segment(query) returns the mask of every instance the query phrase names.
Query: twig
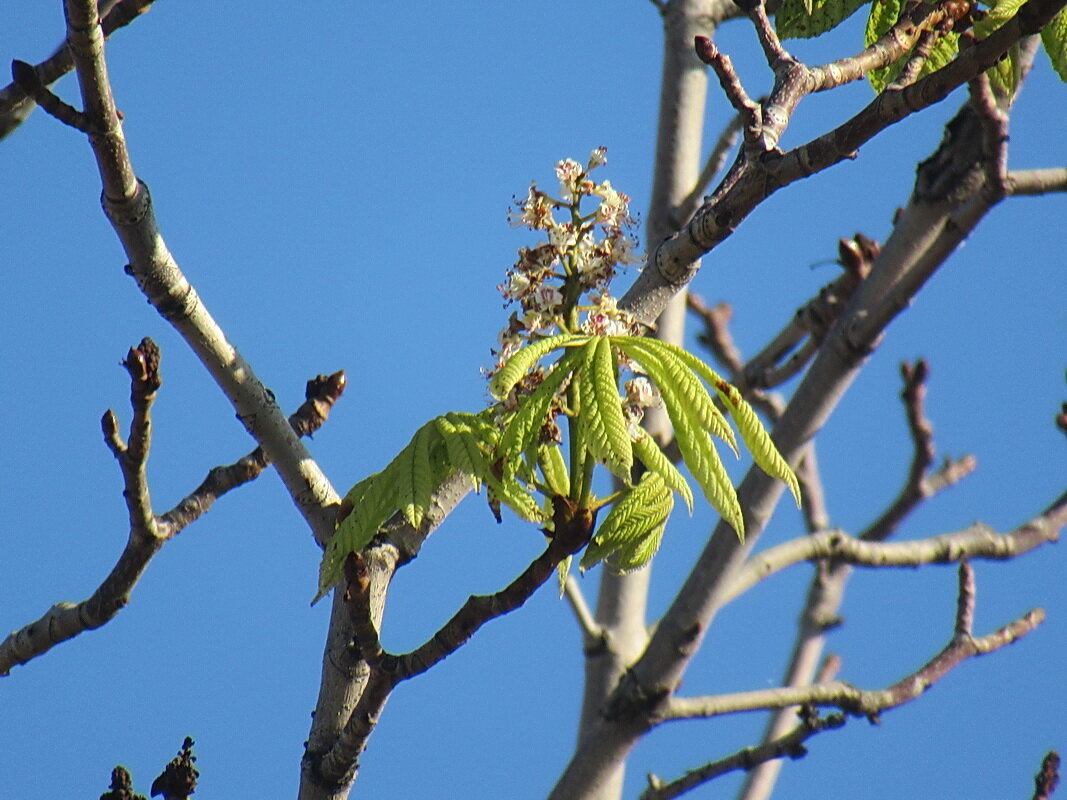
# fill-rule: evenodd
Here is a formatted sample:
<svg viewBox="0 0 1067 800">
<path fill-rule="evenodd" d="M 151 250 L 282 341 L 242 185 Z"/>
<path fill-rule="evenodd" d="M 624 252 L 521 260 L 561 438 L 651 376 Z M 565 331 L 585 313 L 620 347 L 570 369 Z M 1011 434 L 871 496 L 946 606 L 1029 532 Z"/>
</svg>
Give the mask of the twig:
<svg viewBox="0 0 1067 800">
<path fill-rule="evenodd" d="M 1050 751 L 1043 760 L 1041 769 L 1035 777 L 1035 788 L 1033 800 L 1050 800 L 1059 782 L 1060 755 L 1055 751 Z"/>
<path fill-rule="evenodd" d="M 799 537 L 768 549 L 750 558 L 736 573 L 725 594 L 724 603 L 734 599 L 761 581 L 789 566 L 805 561 L 828 560 L 838 564 L 878 568 L 911 568 L 924 565 L 955 563 L 964 559 L 979 560 L 1009 560 L 1045 544 L 1058 541 L 1059 531 L 1067 522 L 1067 494 L 1047 511 L 1009 533 L 999 534 L 979 523 L 961 531 L 909 542 L 875 542 L 849 536 L 839 531 L 831 531 Z"/>
<path fill-rule="evenodd" d="M 738 113 L 732 117 L 721 133 L 711 151 L 691 192 L 671 213 L 671 219 L 675 229 L 680 229 L 688 223 L 703 201 L 704 196 L 710 186 L 712 181 L 722 170 L 730 153 L 736 144 L 744 122 L 744 115 Z"/>
<path fill-rule="evenodd" d="M 491 595 L 472 595 L 456 613 L 425 643 L 407 654 L 395 655 L 381 651 L 369 607 L 369 584 L 361 567 L 362 556 L 346 561 L 346 601 L 361 650 L 369 646 L 370 652 L 361 653 L 372 671 L 356 708 L 331 748 L 320 756 L 305 752 L 305 770 L 327 787 L 341 787 L 352 781 L 358 768 L 358 759 L 377 724 L 379 714 L 396 685 L 425 672 L 459 649 L 487 622 L 518 609 L 546 582 L 553 576 L 558 564 L 587 545 L 595 522 L 588 511 L 574 511 L 561 505 L 557 509 L 553 535 L 544 551 L 516 578 L 505 588 Z"/>
<path fill-rule="evenodd" d="M 969 83 L 971 102 L 976 111 L 983 135 L 983 165 L 986 180 L 983 189 L 991 203 L 997 202 L 1007 195 L 1007 168 L 1008 116 L 1000 107 L 993 91 L 989 77 L 985 72 L 973 78 Z"/>
<path fill-rule="evenodd" d="M 707 37 L 697 37 L 695 44 L 698 57 L 714 71 L 728 100 L 736 111 L 742 123 L 746 144 L 750 146 L 758 144 L 762 121 L 761 106 L 750 98 L 744 88 L 729 56 L 723 54 Z"/>
<path fill-rule="evenodd" d="M 800 759 L 808 753 L 803 742 L 823 731 L 841 728 L 847 722 L 844 714 L 832 714 L 822 718 L 809 710 L 801 715 L 803 722 L 787 734 L 757 746 L 745 748 L 730 756 L 689 771 L 676 780 L 666 783 L 652 775 L 648 776 L 649 786 L 640 796 L 639 800 L 672 800 L 716 778 L 734 771 L 749 771 L 761 763 L 782 758 Z"/>
<path fill-rule="evenodd" d="M 969 658 L 987 654 L 1014 642 L 1031 631 L 1045 620 L 1045 611 L 1035 609 L 996 631 L 983 637 L 973 638 L 972 631 L 975 592 L 973 571 L 965 561 L 959 568 L 959 594 L 953 635 L 946 647 L 918 670 L 883 690 L 862 690 L 848 683 L 836 681 L 805 686 L 779 688 L 708 697 L 690 698 L 673 697 L 665 703 L 656 722 L 709 718 L 729 714 L 800 706 L 835 707 L 851 715 L 877 720 L 879 715 L 918 697 L 957 665 Z"/>
<path fill-rule="evenodd" d="M 910 85 L 917 80 L 923 67 L 927 61 L 934 46 L 941 37 L 941 33 L 934 29 L 926 29 L 921 32 L 917 42 L 911 54 L 892 83 L 888 85 L 887 90 L 898 90 Z"/>
<path fill-rule="evenodd" d="M 91 0 L 65 0 L 68 44 L 78 76 L 85 119 L 91 131 L 89 138 L 101 177 L 104 210 L 130 259 L 127 269 L 156 310 L 177 329 L 230 400 L 244 426 L 274 462 L 294 502 L 319 542 L 323 547 L 333 531 L 334 507 L 340 499 L 287 421 L 270 392 L 227 339 L 177 265 L 157 229 L 148 188 L 137 179 L 131 163 L 110 87 L 104 55 L 104 34 L 99 22 L 96 3 Z"/>
<path fill-rule="evenodd" d="M 1067 167 L 1042 169 L 1010 171 L 1006 178 L 1006 188 L 1009 196 L 1039 196 L 1047 193 L 1058 192 L 1067 192 Z"/>
<path fill-rule="evenodd" d="M 10 134 L 28 117 L 34 106 L 34 99 L 15 81 L 0 91 L 0 140 Z M 103 17 L 102 28 L 105 38 L 135 19 L 152 5 L 153 0 L 103 0 L 99 5 L 99 13 Z M 73 59 L 65 41 L 48 58 L 31 68 L 35 72 L 34 79 L 44 86 L 48 86 L 73 69 Z"/>
<path fill-rule="evenodd" d="M 153 557 L 164 544 L 209 510 L 214 501 L 227 492 L 256 478 L 270 462 L 259 448 L 232 465 L 213 468 L 199 487 L 171 510 L 157 517 L 152 514 L 145 471 L 151 435 L 150 407 L 159 386 L 159 350 L 148 338 L 137 348 L 131 348 L 124 364 L 131 377 L 131 401 L 134 411 L 129 444 L 123 442 L 115 414 L 109 410 L 101 420 L 105 442 L 120 464 L 124 480 L 124 495 L 130 516 L 130 531 L 127 543 L 110 573 L 90 597 L 79 603 L 59 602 L 39 619 L 10 634 L 0 645 L 0 677 L 8 675 L 12 667 L 23 664 L 45 653 L 53 647 L 86 631 L 101 627 L 115 617 L 127 604 L 134 588 Z M 302 436 L 310 435 L 322 425 L 344 388 L 344 374 L 340 372 L 330 376 L 321 376 L 308 382 L 305 402 L 290 418 L 291 426 Z"/>
<path fill-rule="evenodd" d="M 925 413 L 926 382 L 929 374 L 927 363 L 921 359 L 913 364 L 902 363 L 901 370 L 905 385 L 901 395 L 905 405 L 908 426 L 913 444 L 913 457 L 904 486 L 898 496 L 881 515 L 860 534 L 860 538 L 867 541 L 883 541 L 890 537 L 900 523 L 923 501 L 937 492 L 954 484 L 973 471 L 977 465 L 976 459 L 969 455 L 954 461 L 948 461 L 933 474 L 928 474 L 936 455 L 933 437 L 933 428 Z"/>
<path fill-rule="evenodd" d="M 584 650 L 588 653 L 603 647 L 605 643 L 605 632 L 603 628 L 596 620 L 586 601 L 576 578 L 572 575 L 568 575 L 564 585 L 564 594 L 572 610 L 582 632 Z"/>
</svg>

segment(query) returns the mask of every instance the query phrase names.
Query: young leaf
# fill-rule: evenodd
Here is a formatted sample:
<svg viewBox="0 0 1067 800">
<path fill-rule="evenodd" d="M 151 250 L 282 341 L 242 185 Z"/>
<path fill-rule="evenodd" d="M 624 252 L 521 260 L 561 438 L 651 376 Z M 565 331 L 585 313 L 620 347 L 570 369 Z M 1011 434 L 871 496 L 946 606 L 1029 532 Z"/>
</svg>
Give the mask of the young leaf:
<svg viewBox="0 0 1067 800">
<path fill-rule="evenodd" d="M 489 392 L 498 400 L 503 400 L 524 375 L 538 360 L 551 351 L 560 347 L 568 347 L 582 344 L 589 338 L 585 336 L 577 336 L 573 334 L 559 334 L 538 341 L 526 346 L 514 354 L 507 362 L 493 377 L 489 385 Z"/>
<path fill-rule="evenodd" d="M 703 385 L 693 373 L 675 362 L 673 372 L 665 365 L 670 359 L 661 360 L 653 350 L 640 348 L 632 342 L 620 344 L 620 348 L 643 367 L 659 390 L 675 431 L 675 436 L 684 461 L 701 488 L 706 499 L 735 530 L 741 538 L 744 534 L 744 522 L 737 496 L 706 428 L 693 404 L 693 399 L 703 393 L 707 403 L 712 403 Z M 691 389 L 695 385 L 700 391 L 687 394 L 679 390 L 679 381 Z"/>
<path fill-rule="evenodd" d="M 566 585 L 573 559 L 573 556 L 568 556 L 560 562 L 557 567 L 557 571 L 560 599 L 564 596 Z"/>
<path fill-rule="evenodd" d="M 561 496 L 568 496 L 570 489 L 570 481 L 567 464 L 559 446 L 552 444 L 540 445 L 538 461 L 545 483 L 554 494 Z"/>
<path fill-rule="evenodd" d="M 445 415 L 434 420 L 435 424 L 446 449 L 449 463 L 457 470 L 469 475 L 477 486 L 482 480 L 488 470 L 489 464 L 488 458 L 479 445 L 479 440 L 465 420 L 457 419 L 458 415 Z"/>
<path fill-rule="evenodd" d="M 617 501 L 594 535 L 581 560 L 581 569 L 586 570 L 621 548 L 634 544 L 663 528 L 673 507 L 673 494 L 657 473 L 646 472 L 636 486 Z"/>
<path fill-rule="evenodd" d="M 1059 11 L 1041 32 L 1042 41 L 1046 52 L 1054 69 L 1062 80 L 1067 83 L 1067 6 Z"/>
<path fill-rule="evenodd" d="M 869 0 L 783 0 L 775 16 L 775 25 L 780 38 L 811 38 L 831 30 L 850 16 Z"/>
<path fill-rule="evenodd" d="M 614 354 L 608 337 L 600 337 L 589 345 L 595 347 L 590 361 L 580 374 L 584 407 L 580 413 L 586 418 L 589 438 L 586 444 L 594 457 L 601 461 L 618 477 L 625 482 L 629 483 L 633 459 L 632 447 L 619 396 Z"/>
<path fill-rule="evenodd" d="M 397 476 L 399 482 L 398 491 L 402 511 L 410 524 L 417 529 L 421 525 L 425 512 L 429 507 L 432 493 L 435 488 L 433 480 L 433 467 L 431 463 L 430 450 L 431 438 L 437 433 L 433 420 L 418 430 L 405 450 L 398 456 L 399 464 Z"/>
<path fill-rule="evenodd" d="M 901 0 L 875 0 L 872 4 L 866 27 L 865 42 L 868 47 L 889 31 L 898 20 L 901 12 Z M 959 52 L 959 35 L 951 32 L 940 35 L 923 64 L 917 77 L 921 78 L 948 64 Z M 911 54 L 907 53 L 895 62 L 885 67 L 869 72 L 867 78 L 876 92 L 881 92 L 896 79 Z"/>
<path fill-rule="evenodd" d="M 701 360 L 685 349 L 669 343 L 650 338 L 626 337 L 638 348 L 656 355 L 660 361 L 680 381 L 685 381 L 688 386 L 692 380 L 685 373 L 685 368 L 700 377 L 711 386 L 715 386 L 724 379 Z M 698 392 L 695 388 L 690 390 L 693 395 L 693 408 L 699 413 L 702 426 L 712 435 L 726 442 L 737 457 L 739 454 L 734 433 L 704 387 L 697 381 L 691 382 L 704 392 Z"/>
<path fill-rule="evenodd" d="M 678 469 L 671 462 L 662 451 L 656 441 L 646 431 L 642 431 L 633 444 L 634 455 L 642 462 L 646 470 L 660 475 L 666 485 L 682 497 L 691 515 L 693 511 L 693 495 L 690 486 Z"/>
<path fill-rule="evenodd" d="M 758 465 L 769 475 L 786 483 L 794 498 L 798 508 L 802 505 L 798 481 L 793 471 L 780 453 L 762 424 L 751 407 L 742 397 L 738 389 L 725 381 L 721 381 L 715 387 L 737 425 L 746 444 Z"/>
<path fill-rule="evenodd" d="M 547 417 L 553 401 L 565 380 L 580 363 L 588 345 L 580 350 L 568 353 L 561 358 L 539 387 L 531 394 L 523 398 L 520 406 L 501 437 L 498 447 L 499 453 L 505 458 L 505 472 L 514 473 L 518 467 L 517 458 L 534 443 Z"/>
<path fill-rule="evenodd" d="M 666 523 L 666 517 L 663 523 L 653 529 L 645 536 L 633 542 L 622 546 L 606 560 L 616 573 L 626 574 L 635 571 L 646 565 L 659 549 Z"/>
</svg>

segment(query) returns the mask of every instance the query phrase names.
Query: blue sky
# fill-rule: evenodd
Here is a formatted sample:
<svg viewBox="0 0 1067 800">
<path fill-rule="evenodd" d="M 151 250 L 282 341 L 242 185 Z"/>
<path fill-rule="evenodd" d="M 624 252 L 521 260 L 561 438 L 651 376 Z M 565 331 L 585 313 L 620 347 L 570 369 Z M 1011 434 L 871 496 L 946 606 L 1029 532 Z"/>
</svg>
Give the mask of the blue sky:
<svg viewBox="0 0 1067 800">
<path fill-rule="evenodd" d="M 340 491 L 384 465 L 425 419 L 448 410 L 478 410 L 487 400 L 479 371 L 506 316 L 495 288 L 526 238 L 506 224 L 506 206 L 534 180 L 549 184 L 555 160 L 609 147 L 605 177 L 647 208 L 661 55 L 659 18 L 648 1 L 558 2 L 531 4 L 403 3 L 304 4 L 267 14 L 259 3 L 162 2 L 109 43 L 109 63 L 134 165 L 152 191 L 163 236 L 216 318 L 288 410 L 302 401 L 304 381 L 318 373 L 346 369 L 350 389 L 310 448 Z M 12 798 L 97 797 L 116 763 L 129 765 L 142 792 L 188 734 L 197 739 L 202 797 L 287 796 L 293 792 L 317 687 L 328 604 L 311 607 L 319 553 L 273 472 L 229 497 L 163 549 L 117 620 L 52 651 L 0 681 L 0 784 Z M 122 548 L 127 528 L 118 469 L 101 440 L 98 418 L 109 407 L 128 423 L 128 380 L 117 362 L 146 334 L 162 346 L 164 385 L 157 404 L 150 480 L 157 512 L 169 509 L 215 465 L 231 462 L 253 447 L 232 410 L 179 338 L 145 302 L 123 270 L 123 252 L 99 208 L 99 181 L 85 138 L 38 112 L 0 147 L 0 257 L 7 290 L 0 295 L 2 410 L 0 626 L 16 630 L 60 600 L 82 600 L 99 583 Z M 1064 399 L 1064 262 L 1058 222 L 1067 218 L 1067 197 L 1059 196 L 1002 203 L 897 323 L 818 440 L 833 523 L 855 532 L 896 496 L 911 458 L 897 376 L 900 361 L 925 356 L 931 365 L 928 408 L 943 455 L 976 454 L 978 472 L 913 514 L 900 533 L 906 539 L 955 531 L 979 520 L 1006 531 L 1040 511 L 1063 490 L 1067 463 L 1052 417 Z M 785 767 L 781 797 L 1025 797 L 1043 753 L 1067 745 L 1067 687 L 1059 676 L 1067 650 L 1065 551 L 1054 545 L 1011 564 L 978 564 L 978 633 L 987 633 L 1038 605 L 1050 619 L 1025 642 L 963 666 L 914 704 L 886 715 L 880 728 L 858 721 L 812 741 L 808 759 Z M 573 746 L 582 666 L 579 634 L 565 604 L 545 590 L 516 614 L 487 626 L 468 647 L 394 694 L 366 755 L 358 791 L 369 797 L 541 797 L 552 784 Z M 836 240 L 859 231 L 881 240 L 910 191 L 916 162 L 932 152 L 963 95 L 957 94 L 864 147 L 859 158 L 772 196 L 706 262 L 692 288 L 709 300 L 734 303 L 736 341 L 751 355 L 835 272 Z M 539 533 L 517 524 L 496 525 L 480 499 L 470 497 L 395 581 L 382 635 L 388 649 L 407 650 L 429 636 L 470 593 L 500 589 L 540 550 Z M 841 678 L 870 689 L 886 685 L 924 664 L 952 632 L 954 569 L 857 574 L 831 648 L 845 660 Z M 803 565 L 765 583 L 721 613 L 682 690 L 691 694 L 770 687 L 780 678 L 810 570 Z M 763 721 L 752 715 L 713 723 L 683 723 L 654 732 L 633 756 L 626 796 L 635 797 L 648 771 L 667 777 L 756 741 Z M 1013 116 L 1011 167 L 1062 166 L 1065 92 L 1042 55 Z M 63 36 L 61 3 L 0 6 L 0 60 L 41 60 Z M 707 509 L 673 519 L 655 567 L 652 614 L 662 611 L 714 522 Z M 782 144 L 795 146 L 847 117 L 870 99 L 869 87 L 859 84 L 804 101 Z M 755 97 L 771 82 L 747 23 L 731 23 L 716 37 Z M 858 50 L 862 29 L 850 23 L 824 41 L 797 44 L 798 55 L 817 61 Z M 801 534 L 798 514 L 783 506 L 762 544 Z M 713 88 L 706 131 L 713 140 L 729 115 L 726 102 Z M 690 796 L 727 797 L 740 781 L 727 779 Z M 57 89 L 73 103 L 77 87 L 70 76 Z"/>
</svg>

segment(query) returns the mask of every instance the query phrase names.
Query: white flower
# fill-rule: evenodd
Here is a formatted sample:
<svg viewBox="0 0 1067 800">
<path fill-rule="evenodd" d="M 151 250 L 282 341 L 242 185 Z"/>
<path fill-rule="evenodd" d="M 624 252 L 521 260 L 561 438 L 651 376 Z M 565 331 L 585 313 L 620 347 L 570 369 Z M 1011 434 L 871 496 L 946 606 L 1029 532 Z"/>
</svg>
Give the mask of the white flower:
<svg viewBox="0 0 1067 800">
<path fill-rule="evenodd" d="M 540 311 L 554 312 L 558 310 L 562 303 L 563 299 L 563 295 L 558 287 L 547 285 L 542 285 L 534 291 L 531 300 L 531 305 L 533 309 Z"/>
<path fill-rule="evenodd" d="M 516 300 L 520 299 L 526 294 L 530 287 L 530 280 L 526 275 L 519 273 L 513 273 L 510 277 L 507 285 L 498 287 L 506 300 Z"/>
<path fill-rule="evenodd" d="M 553 205 L 543 193 L 536 189 L 536 184 L 531 184 L 528 191 L 527 199 L 518 204 L 518 213 L 509 211 L 509 221 L 512 226 L 517 227 L 525 226 L 535 230 L 548 230 L 556 224 L 555 220 L 552 214 Z"/>
<path fill-rule="evenodd" d="M 625 382 L 624 387 L 628 404 L 638 408 L 648 408 L 659 404 L 660 400 L 659 394 L 646 377 L 637 377 Z"/>
<path fill-rule="evenodd" d="M 628 236 L 620 231 L 614 231 L 604 243 L 610 247 L 611 256 L 616 263 L 627 264 L 641 264 L 644 260 L 642 256 L 638 255 L 634 249 L 634 244 L 632 239 Z"/>
<path fill-rule="evenodd" d="M 568 200 L 577 194 L 579 194 L 577 185 L 579 180 L 584 173 L 580 164 L 572 159 L 566 159 L 556 163 L 555 171 L 560 183 L 563 198 Z"/>
<path fill-rule="evenodd" d="M 577 240 L 577 232 L 573 223 L 567 223 L 562 225 L 558 225 L 549 231 L 549 242 L 555 249 L 558 254 L 562 255 L 568 252 L 575 244 Z"/>
<path fill-rule="evenodd" d="M 602 146 L 595 149 L 591 152 L 588 164 L 587 171 L 590 171 L 595 168 L 607 163 L 607 148 Z"/>
<path fill-rule="evenodd" d="M 617 191 L 611 186 L 610 181 L 605 181 L 595 187 L 593 193 L 602 198 L 601 202 L 596 215 L 596 221 L 610 227 L 617 227 L 627 222 L 629 218 L 628 207 L 629 197 Z"/>
</svg>

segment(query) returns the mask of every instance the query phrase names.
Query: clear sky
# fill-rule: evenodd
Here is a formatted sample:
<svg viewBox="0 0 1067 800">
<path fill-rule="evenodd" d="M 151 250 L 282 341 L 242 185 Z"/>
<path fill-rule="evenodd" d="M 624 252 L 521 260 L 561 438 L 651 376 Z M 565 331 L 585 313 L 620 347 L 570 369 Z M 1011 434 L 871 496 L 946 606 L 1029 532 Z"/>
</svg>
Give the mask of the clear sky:
<svg viewBox="0 0 1067 800">
<path fill-rule="evenodd" d="M 647 0 L 517 3 L 217 3 L 165 1 L 112 39 L 107 53 L 134 165 L 151 190 L 164 237 L 210 309 L 287 410 L 298 406 L 308 377 L 344 368 L 350 389 L 310 448 L 340 491 L 386 463 L 426 419 L 448 410 L 479 410 L 487 399 L 479 369 L 507 316 L 495 288 L 527 237 L 506 225 L 506 206 L 534 180 L 549 184 L 555 160 L 609 147 L 604 176 L 647 208 L 661 57 L 659 16 Z M 118 618 L 0 679 L 0 794 L 25 800 L 98 797 L 118 762 L 130 767 L 142 793 L 188 734 L 196 738 L 203 798 L 292 797 L 317 688 L 328 603 L 311 608 L 319 554 L 275 474 L 229 496 L 162 550 Z M 122 249 L 101 212 L 95 164 L 83 136 L 39 112 L 0 146 L 0 372 L 3 425 L 0 434 L 0 628 L 16 630 L 59 601 L 84 599 L 106 575 L 126 538 L 119 469 L 100 438 L 99 417 L 109 407 L 129 423 L 128 382 L 117 362 L 146 334 L 163 349 L 164 385 L 157 404 L 150 478 L 155 508 L 162 513 L 195 487 L 210 467 L 232 461 L 253 447 L 228 404 L 178 337 L 149 307 L 124 272 Z M 1064 398 L 1065 195 L 1002 203 L 900 319 L 818 440 L 833 523 L 854 532 L 876 516 L 899 490 L 911 458 L 897 376 L 900 361 L 925 356 L 931 367 L 928 407 L 942 455 L 975 454 L 979 471 L 912 515 L 900 534 L 911 539 L 958 530 L 977 520 L 1007 531 L 1042 510 L 1065 486 L 1064 440 L 1051 421 Z M 1024 642 L 961 667 L 919 701 L 886 715 L 878 728 L 859 720 L 812 740 L 809 758 L 784 768 L 782 797 L 1024 797 L 1044 752 L 1067 745 L 1065 550 L 1053 545 L 1010 564 L 978 563 L 978 633 L 987 633 L 1039 605 L 1050 619 Z M 399 687 L 370 743 L 355 797 L 538 798 L 550 788 L 573 747 L 582 668 L 580 636 L 565 604 L 547 589 L 428 674 Z M 859 231 L 881 240 L 910 192 L 916 162 L 931 153 L 963 96 L 960 92 L 883 135 L 851 161 L 775 195 L 706 261 L 692 288 L 708 300 L 734 303 L 736 341 L 751 355 L 835 273 L 836 240 Z M 503 587 L 540 548 L 539 533 L 515 523 L 496 526 L 480 498 L 469 498 L 395 581 L 383 630 L 386 648 L 408 650 L 430 635 L 469 594 Z M 919 667 L 948 640 L 955 601 L 954 569 L 857 574 L 830 648 L 843 658 L 842 678 L 867 689 L 887 685 Z M 682 691 L 693 694 L 771 687 L 779 682 L 811 569 L 801 565 L 762 585 L 721 614 Z M 680 723 L 653 733 L 633 755 L 626 795 L 635 798 L 649 770 L 667 778 L 756 741 L 763 720 Z M 1062 166 L 1067 92 L 1041 56 L 1013 117 L 1011 167 Z M 61 3 L 0 4 L 0 61 L 43 59 L 63 36 Z M 652 613 L 661 612 L 714 522 L 705 508 L 690 522 L 677 512 L 655 566 Z M 866 104 L 871 90 L 858 84 L 803 102 L 783 145 L 800 144 Z M 754 97 L 771 84 L 748 23 L 731 23 L 717 36 Z M 862 28 L 851 23 L 821 42 L 797 45 L 798 55 L 818 61 L 858 50 Z M 799 515 L 784 505 L 761 545 L 802 534 Z M 727 104 L 713 88 L 706 127 L 712 140 L 728 118 Z M 727 778 L 691 797 L 728 797 L 740 779 Z M 76 83 L 68 76 L 57 91 L 75 103 Z"/>
</svg>

